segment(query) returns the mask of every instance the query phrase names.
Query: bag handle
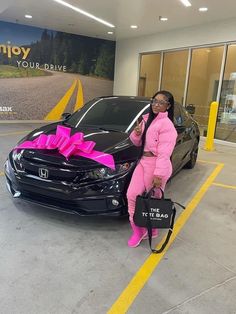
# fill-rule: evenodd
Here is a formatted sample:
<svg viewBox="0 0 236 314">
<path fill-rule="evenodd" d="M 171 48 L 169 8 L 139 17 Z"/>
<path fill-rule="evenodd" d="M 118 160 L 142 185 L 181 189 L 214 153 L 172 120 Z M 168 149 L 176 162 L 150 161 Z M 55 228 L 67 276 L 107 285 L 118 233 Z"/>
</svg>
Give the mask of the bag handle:
<svg viewBox="0 0 236 314">
<path fill-rule="evenodd" d="M 154 192 L 156 188 L 156 187 L 153 186 L 146 194 L 146 195 L 148 198 L 149 199 L 150 199 Z M 159 189 L 161 192 L 161 198 L 159 199 L 164 199 L 164 192 L 162 188 L 159 188 Z"/>
<path fill-rule="evenodd" d="M 173 212 L 171 218 L 171 224 L 169 229 L 165 240 L 160 249 L 158 250 L 152 248 L 152 227 L 150 218 L 149 213 L 149 209 L 147 205 L 146 207 L 147 212 L 148 210 L 147 221 L 148 236 L 149 244 L 150 248 L 152 252 L 153 253 L 157 254 L 162 252 L 165 248 L 168 243 L 173 231 L 174 224 L 176 213 L 176 209 L 177 208 L 173 207 Z"/>
<path fill-rule="evenodd" d="M 183 209 L 187 208 L 183 205 L 177 202 L 172 202 L 177 205 Z"/>
<path fill-rule="evenodd" d="M 169 241 L 173 231 L 174 224 L 176 213 L 176 209 L 174 205 L 175 203 L 183 209 L 186 207 L 177 202 L 173 202 L 173 212 L 171 218 L 170 228 L 169 229 L 165 240 L 160 249 L 158 250 L 152 248 L 152 227 L 151 223 L 149 207 L 147 205 L 145 201 L 145 206 L 148 213 L 147 218 L 147 223 L 148 235 L 149 245 L 152 252 L 152 253 L 157 254 L 162 252 L 165 248 Z M 155 187 L 152 187 L 147 194 L 148 198 L 150 199 Z M 164 191 L 160 188 L 162 195 L 161 194 L 161 199 L 164 199 Z"/>
<path fill-rule="evenodd" d="M 156 188 L 154 187 L 152 187 L 146 194 L 146 195 L 150 201 L 150 199 L 153 193 Z M 183 209 L 185 209 L 185 206 L 177 202 L 173 202 L 173 204 L 175 204 L 179 206 Z M 164 199 L 164 192 L 162 188 L 159 188 L 159 189 L 161 192 L 161 198 L 159 199 Z"/>
</svg>

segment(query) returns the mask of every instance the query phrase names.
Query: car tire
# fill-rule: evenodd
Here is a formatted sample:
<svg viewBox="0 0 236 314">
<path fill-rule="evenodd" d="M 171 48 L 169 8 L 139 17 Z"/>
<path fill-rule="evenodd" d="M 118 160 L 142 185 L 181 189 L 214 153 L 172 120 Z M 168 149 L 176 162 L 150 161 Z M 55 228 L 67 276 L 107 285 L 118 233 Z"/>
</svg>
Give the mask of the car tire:
<svg viewBox="0 0 236 314">
<path fill-rule="evenodd" d="M 196 163 L 198 154 L 198 146 L 199 142 L 197 141 L 196 141 L 190 154 L 190 160 L 185 164 L 184 168 L 191 169 L 193 169 Z"/>
</svg>

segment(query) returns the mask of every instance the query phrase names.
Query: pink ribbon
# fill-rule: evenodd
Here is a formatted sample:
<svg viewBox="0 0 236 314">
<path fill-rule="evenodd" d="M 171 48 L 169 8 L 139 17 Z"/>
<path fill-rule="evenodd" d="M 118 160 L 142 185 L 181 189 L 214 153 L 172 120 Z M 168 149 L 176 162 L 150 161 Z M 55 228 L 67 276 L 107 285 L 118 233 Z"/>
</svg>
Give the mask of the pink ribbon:
<svg viewBox="0 0 236 314">
<path fill-rule="evenodd" d="M 68 160 L 70 156 L 81 156 L 93 160 L 110 168 L 114 170 L 115 166 L 114 160 L 112 155 L 108 154 L 98 151 L 94 150 L 96 143 L 93 141 L 84 141 L 84 135 L 82 132 L 78 132 L 71 136 L 71 128 L 66 127 L 59 125 L 56 130 L 56 135 L 52 134 L 48 135 L 42 134 L 40 135 L 32 141 L 26 141 L 14 148 L 15 149 L 42 149 L 51 150 L 58 149 L 59 153 L 61 154 Z"/>
</svg>

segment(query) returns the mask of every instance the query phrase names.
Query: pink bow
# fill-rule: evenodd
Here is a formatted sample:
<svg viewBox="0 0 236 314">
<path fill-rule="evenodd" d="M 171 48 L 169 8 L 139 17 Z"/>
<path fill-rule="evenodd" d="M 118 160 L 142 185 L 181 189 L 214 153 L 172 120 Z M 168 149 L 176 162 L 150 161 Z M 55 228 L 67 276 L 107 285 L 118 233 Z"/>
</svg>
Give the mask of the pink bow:
<svg viewBox="0 0 236 314">
<path fill-rule="evenodd" d="M 94 150 L 96 143 L 93 141 L 84 141 L 84 135 L 82 132 L 78 132 L 71 136 L 71 128 L 66 127 L 59 125 L 57 126 L 56 135 L 52 134 L 48 135 L 42 134 L 40 135 L 32 141 L 26 141 L 13 149 L 42 149 L 51 150 L 56 149 L 68 160 L 71 155 L 80 156 L 91 159 L 110 168 L 114 170 L 115 166 L 114 160 L 112 155 L 101 152 Z"/>
</svg>

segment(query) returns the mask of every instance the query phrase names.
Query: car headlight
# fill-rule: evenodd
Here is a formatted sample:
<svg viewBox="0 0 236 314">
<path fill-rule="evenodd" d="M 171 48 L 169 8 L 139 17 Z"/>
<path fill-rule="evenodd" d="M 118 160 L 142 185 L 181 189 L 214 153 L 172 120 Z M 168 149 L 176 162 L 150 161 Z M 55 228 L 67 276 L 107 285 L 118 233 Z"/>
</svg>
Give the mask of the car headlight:
<svg viewBox="0 0 236 314">
<path fill-rule="evenodd" d="M 8 173 L 10 172 L 9 162 L 8 158 L 5 163 L 5 172 Z"/>
<path fill-rule="evenodd" d="M 116 164 L 116 169 L 114 170 L 106 167 L 102 168 L 98 168 L 89 172 L 88 171 L 87 177 L 94 180 L 104 179 L 108 179 L 114 177 L 114 176 L 124 174 L 131 169 L 134 164 L 134 162 L 127 162 L 120 164 Z"/>
<path fill-rule="evenodd" d="M 16 149 L 14 150 L 13 150 L 12 154 L 13 166 L 15 170 L 19 172 L 24 171 L 23 164 L 22 166 L 22 161 L 21 161 L 24 150 L 20 150 L 20 151 Z"/>
<path fill-rule="evenodd" d="M 23 153 L 23 150 L 20 150 L 20 153 L 19 150 L 15 149 L 14 149 L 12 153 L 12 157 L 14 162 L 19 163 L 20 163 L 21 158 Z"/>
</svg>

